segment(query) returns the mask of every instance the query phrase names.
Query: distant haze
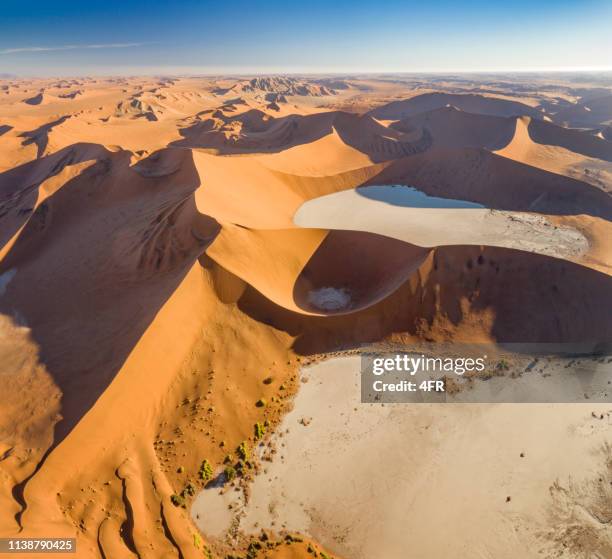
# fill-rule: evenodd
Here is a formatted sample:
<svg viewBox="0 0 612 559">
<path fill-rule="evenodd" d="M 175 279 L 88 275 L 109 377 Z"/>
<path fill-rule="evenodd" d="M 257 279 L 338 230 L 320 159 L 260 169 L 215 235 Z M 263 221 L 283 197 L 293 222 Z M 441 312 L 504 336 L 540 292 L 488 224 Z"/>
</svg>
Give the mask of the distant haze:
<svg viewBox="0 0 612 559">
<path fill-rule="evenodd" d="M 115 0 L 81 2 L 61 0 L 55 2 L 3 0 L 0 22 L 0 74 L 37 75 L 79 74 L 230 73 L 448 72 L 578 70 L 612 70 L 612 3 L 604 0 L 519 0 L 500 2 L 474 0 L 425 2 L 389 0 L 384 3 L 364 0 L 327 2 L 320 0 L 287 3 L 234 1 L 229 3 L 189 0 L 173 2 L 167 0 L 119 2 Z"/>
</svg>

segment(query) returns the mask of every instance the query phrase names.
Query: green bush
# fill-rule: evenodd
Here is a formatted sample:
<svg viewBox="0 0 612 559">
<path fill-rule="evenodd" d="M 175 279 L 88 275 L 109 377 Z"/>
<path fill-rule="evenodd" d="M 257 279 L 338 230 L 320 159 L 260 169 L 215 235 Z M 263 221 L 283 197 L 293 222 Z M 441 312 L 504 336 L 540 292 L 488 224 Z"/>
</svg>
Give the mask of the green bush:
<svg viewBox="0 0 612 559">
<path fill-rule="evenodd" d="M 199 474 L 200 478 L 204 481 L 207 481 L 213 478 L 213 470 L 211 464 L 205 459 L 202 463 L 200 467 Z"/>
<path fill-rule="evenodd" d="M 171 495 L 171 501 L 175 506 L 180 507 L 178 506 L 185 508 L 185 500 L 183 496 L 181 495 L 180 495 L 175 494 Z"/>
<path fill-rule="evenodd" d="M 243 441 L 237 448 L 237 452 L 241 460 L 246 461 L 248 461 L 250 456 L 250 451 L 246 442 L 247 441 Z"/>
<path fill-rule="evenodd" d="M 254 425 L 254 427 L 255 439 L 258 440 L 262 438 L 265 434 L 266 432 L 266 428 L 262 423 L 258 422 Z"/>
<path fill-rule="evenodd" d="M 231 481 L 235 478 L 237 474 L 236 470 L 233 466 L 229 465 L 225 467 L 224 472 L 227 481 Z"/>
<path fill-rule="evenodd" d="M 194 544 L 195 547 L 199 549 L 200 548 L 202 544 L 202 540 L 199 534 L 193 534 Z"/>
<path fill-rule="evenodd" d="M 509 364 L 505 359 L 501 359 L 497 364 L 497 366 L 496 366 L 498 370 L 507 370 L 510 368 Z"/>
</svg>

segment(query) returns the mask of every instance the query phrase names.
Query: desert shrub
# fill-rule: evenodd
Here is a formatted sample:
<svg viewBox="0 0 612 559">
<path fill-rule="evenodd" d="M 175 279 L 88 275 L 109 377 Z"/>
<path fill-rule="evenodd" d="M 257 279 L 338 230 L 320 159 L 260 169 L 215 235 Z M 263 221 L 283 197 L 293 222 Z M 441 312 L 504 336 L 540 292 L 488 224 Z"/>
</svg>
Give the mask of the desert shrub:
<svg viewBox="0 0 612 559">
<path fill-rule="evenodd" d="M 241 460 L 244 461 L 248 461 L 250 456 L 250 451 L 246 442 L 247 441 L 243 441 L 237 448 L 237 453 Z"/>
<path fill-rule="evenodd" d="M 192 482 L 188 482 L 185 487 L 182 493 L 190 496 L 194 496 L 196 492 L 196 487 Z"/>
<path fill-rule="evenodd" d="M 227 481 L 231 481 L 236 478 L 237 473 L 236 469 L 233 466 L 229 465 L 225 467 L 224 472 Z"/>
<path fill-rule="evenodd" d="M 255 439 L 257 440 L 261 439 L 265 434 L 266 430 L 266 428 L 262 423 L 258 422 L 254 425 L 254 429 Z"/>
<path fill-rule="evenodd" d="M 171 500 L 172 504 L 178 507 L 182 507 L 185 508 L 185 500 L 183 496 L 178 494 L 175 494 L 171 495 Z"/>
<path fill-rule="evenodd" d="M 262 545 L 259 541 L 254 541 L 249 544 L 249 545 L 247 549 L 247 556 L 246 554 L 247 559 L 253 559 L 258 556 L 258 552 L 262 549 Z"/>
<path fill-rule="evenodd" d="M 213 470 L 211 464 L 205 459 L 202 463 L 200 467 L 199 474 L 200 478 L 204 481 L 207 481 L 213 478 Z"/>
<path fill-rule="evenodd" d="M 304 542 L 302 537 L 297 535 L 288 534 L 286 535 L 285 536 L 285 540 L 287 544 Z"/>
<path fill-rule="evenodd" d="M 501 359 L 497 364 L 497 369 L 502 370 L 508 370 L 510 367 L 509 368 L 509 364 L 505 359 Z"/>
</svg>

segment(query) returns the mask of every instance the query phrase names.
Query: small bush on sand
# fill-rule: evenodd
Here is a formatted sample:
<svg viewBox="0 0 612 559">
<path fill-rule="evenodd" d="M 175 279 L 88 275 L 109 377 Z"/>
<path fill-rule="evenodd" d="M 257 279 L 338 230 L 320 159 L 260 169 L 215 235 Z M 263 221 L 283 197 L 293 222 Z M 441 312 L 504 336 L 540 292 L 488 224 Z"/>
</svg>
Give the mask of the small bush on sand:
<svg viewBox="0 0 612 559">
<path fill-rule="evenodd" d="M 211 464 L 205 459 L 202 463 L 200 467 L 199 474 L 200 478 L 204 481 L 209 481 L 213 476 L 213 470 Z"/>
<path fill-rule="evenodd" d="M 254 431 L 255 439 L 258 440 L 262 438 L 265 434 L 266 430 L 266 428 L 262 423 L 258 422 L 254 425 Z"/>
<path fill-rule="evenodd" d="M 171 497 L 171 502 L 172 502 L 174 506 L 181 507 L 185 508 L 185 500 L 183 496 L 177 494 L 173 494 Z"/>
<path fill-rule="evenodd" d="M 499 370 L 509 370 L 510 367 L 508 362 L 504 359 L 502 359 L 497 363 L 496 368 Z"/>
<path fill-rule="evenodd" d="M 239 455 L 240 459 L 244 461 L 248 461 L 250 456 L 250 451 L 246 442 L 247 441 L 243 441 L 237 448 L 237 454 Z"/>
<path fill-rule="evenodd" d="M 229 465 L 225 467 L 224 472 L 225 477 L 228 482 L 230 482 L 235 478 L 237 474 L 236 470 L 233 466 Z"/>
<path fill-rule="evenodd" d="M 194 546 L 198 549 L 200 548 L 202 544 L 202 540 L 199 534 L 193 534 Z"/>
<path fill-rule="evenodd" d="M 194 496 L 196 492 L 196 487 L 192 482 L 188 482 L 185 487 L 183 491 L 184 496 L 185 495 Z"/>
</svg>

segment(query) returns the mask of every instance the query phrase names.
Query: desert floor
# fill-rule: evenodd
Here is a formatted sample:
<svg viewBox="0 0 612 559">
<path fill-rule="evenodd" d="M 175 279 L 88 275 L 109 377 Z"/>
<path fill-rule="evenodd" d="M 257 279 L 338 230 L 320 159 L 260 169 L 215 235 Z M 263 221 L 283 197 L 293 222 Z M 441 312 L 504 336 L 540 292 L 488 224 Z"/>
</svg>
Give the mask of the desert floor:
<svg viewBox="0 0 612 559">
<path fill-rule="evenodd" d="M 506 403 L 456 404 L 361 404 L 359 356 L 335 357 L 302 370 L 302 387 L 272 439 L 258 450 L 266 465 L 254 479 L 246 505 L 241 494 L 211 486 L 199 494 L 191 510 L 196 524 L 204 533 L 221 539 L 237 522 L 242 530 L 255 536 L 279 526 L 288 531 L 309 534 L 332 551 L 346 557 L 365 558 L 373 557 L 404 558 L 408 549 L 412 558 L 443 557 L 460 553 L 477 557 L 540 557 L 544 553 L 552 553 L 570 525 L 562 523 L 580 499 L 585 513 L 597 527 L 599 478 L 602 474 L 602 459 L 610 459 L 608 444 L 612 422 L 612 407 L 605 391 L 612 374 L 612 365 L 606 363 L 598 404 L 591 393 L 581 404 L 510 404 Z M 573 392 L 566 359 L 546 361 L 518 379 L 481 379 L 471 389 L 471 398 L 487 402 L 496 391 L 493 382 L 505 388 L 517 384 L 546 384 L 540 392 L 563 402 L 562 392 Z M 524 358 L 513 364 L 511 369 L 524 372 Z M 561 521 L 552 534 L 549 525 L 553 516 Z M 463 391 L 450 401 L 461 402 Z M 591 541 L 592 551 L 601 544 Z"/>
</svg>

